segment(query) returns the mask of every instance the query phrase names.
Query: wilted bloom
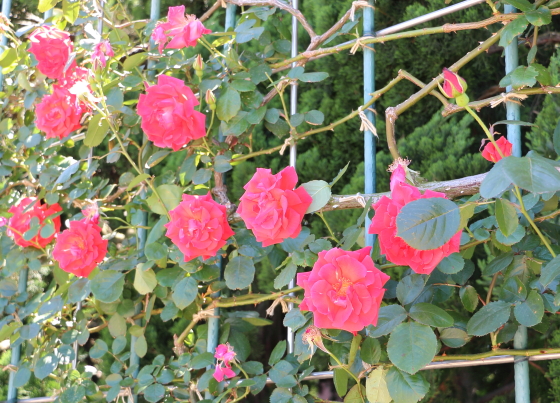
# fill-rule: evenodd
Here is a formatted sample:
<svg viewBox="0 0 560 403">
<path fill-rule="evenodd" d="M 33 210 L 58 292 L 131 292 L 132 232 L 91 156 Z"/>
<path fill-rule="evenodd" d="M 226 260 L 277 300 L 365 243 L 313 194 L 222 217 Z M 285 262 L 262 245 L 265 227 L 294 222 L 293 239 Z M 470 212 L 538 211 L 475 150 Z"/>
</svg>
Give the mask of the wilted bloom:
<svg viewBox="0 0 560 403">
<path fill-rule="evenodd" d="M 460 230 L 447 242 L 439 248 L 428 250 L 419 250 L 410 246 L 401 238 L 397 236 L 397 227 L 396 222 L 398 214 L 405 205 L 415 200 L 430 198 L 446 198 L 446 194 L 427 190 L 423 194 L 415 187 L 406 183 L 406 175 L 403 166 L 399 164 L 392 173 L 390 185 L 391 191 L 391 198 L 384 196 L 373 206 L 375 213 L 369 229 L 369 234 L 378 234 L 381 253 L 385 254 L 387 259 L 394 264 L 408 266 L 415 272 L 419 274 L 430 274 L 442 259 L 459 250 L 461 234 Z"/>
<path fill-rule="evenodd" d="M 170 7 L 168 11 L 167 22 L 158 25 L 154 30 L 152 34 L 152 38 L 157 45 L 161 54 L 164 46 L 168 39 L 171 39 L 164 48 L 173 49 L 180 49 L 186 47 L 192 47 L 196 46 L 198 39 L 205 34 L 211 33 L 211 30 L 205 28 L 201 22 L 193 15 L 189 15 L 185 16 L 185 6 L 179 6 L 175 7 Z"/>
<path fill-rule="evenodd" d="M 64 70 L 73 50 L 73 45 L 70 39 L 70 34 L 55 27 L 51 26 L 42 26 L 34 30 L 30 36 L 30 40 L 32 44 L 28 51 L 34 55 L 38 62 L 37 67 L 41 73 L 52 79 L 56 79 L 61 78 L 64 74 Z"/>
<path fill-rule="evenodd" d="M 371 246 L 354 251 L 347 251 L 339 248 L 335 248 L 319 252 L 318 259 L 314 265 L 312 271 L 297 274 L 297 284 L 303 288 L 305 292 L 303 301 L 300 305 L 301 311 L 313 311 L 314 325 L 320 328 L 330 328 L 344 330 L 355 333 L 367 326 L 377 324 L 379 308 L 385 291 L 383 287 L 390 277 L 376 268 L 370 255 Z"/>
<path fill-rule="evenodd" d="M 492 142 L 488 142 L 484 147 L 482 153 L 482 157 L 491 162 L 495 163 L 502 159 L 502 157 Z M 501 136 L 496 142 L 504 157 L 512 156 L 512 144 L 505 138 L 507 137 Z"/>
<path fill-rule="evenodd" d="M 216 381 L 221 382 L 224 378 L 226 379 L 231 378 L 235 376 L 235 372 L 231 368 L 231 362 L 234 362 L 236 354 L 233 350 L 233 347 L 227 343 L 218 345 L 214 356 L 217 360 L 216 367 L 213 376 L 216 380 Z"/>
<path fill-rule="evenodd" d="M 33 197 L 26 197 L 19 201 L 17 205 L 10 207 L 8 212 L 13 214 L 7 223 L 7 235 L 13 238 L 15 243 L 22 247 L 39 247 L 43 248 L 51 242 L 57 235 L 60 230 L 61 221 L 59 216 L 50 217 L 63 210 L 58 203 L 49 206 L 41 203 L 41 201 Z M 24 237 L 24 234 L 31 229 L 34 220 L 39 227 L 35 236 L 27 241 Z M 53 225 L 53 230 L 47 237 L 42 237 L 42 230 L 49 222 Z"/>
<path fill-rule="evenodd" d="M 81 127 L 81 119 L 85 111 L 84 106 L 80 103 L 75 95 L 70 93 L 68 89 L 55 85 L 52 95 L 45 96 L 37 106 L 35 110 L 36 118 L 36 126 L 46 134 L 46 138 L 57 138 L 62 139 Z"/>
<path fill-rule="evenodd" d="M 215 110 L 216 108 L 216 100 L 215 96 L 211 90 L 207 90 L 205 96 L 205 100 L 211 110 Z"/>
<path fill-rule="evenodd" d="M 240 199 L 239 207 L 237 211 L 249 229 L 253 231 L 257 241 L 262 242 L 264 247 L 282 242 L 285 238 L 296 238 L 301 231 L 301 223 L 307 209 L 312 202 L 312 198 L 303 187 L 294 188 L 298 180 L 297 173 L 293 167 L 287 167 L 273 176 L 270 169 L 257 168 L 256 173 L 244 187 L 245 192 Z"/>
<path fill-rule="evenodd" d="M 329 353 L 325 347 L 322 340 L 323 339 L 323 335 L 318 327 L 310 325 L 305 331 L 302 337 L 303 344 L 307 344 L 311 346 L 314 345 L 323 351 Z"/>
<path fill-rule="evenodd" d="M 104 40 L 96 44 L 93 52 L 91 57 L 92 63 L 94 69 L 103 68 L 105 67 L 108 59 L 114 56 L 114 52 L 109 41 L 108 40 Z"/>
</svg>

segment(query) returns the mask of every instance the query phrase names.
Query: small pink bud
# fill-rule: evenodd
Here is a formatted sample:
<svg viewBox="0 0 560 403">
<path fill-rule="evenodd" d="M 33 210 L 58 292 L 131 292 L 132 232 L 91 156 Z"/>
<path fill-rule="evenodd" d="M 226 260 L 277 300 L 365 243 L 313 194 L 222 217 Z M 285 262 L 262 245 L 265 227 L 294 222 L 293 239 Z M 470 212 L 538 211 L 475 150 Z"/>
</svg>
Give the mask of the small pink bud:
<svg viewBox="0 0 560 403">
<path fill-rule="evenodd" d="M 202 58 L 200 54 L 198 54 L 193 65 L 193 67 L 197 72 L 199 71 L 203 71 L 205 67 L 205 65 Z"/>
<path fill-rule="evenodd" d="M 216 100 L 215 96 L 211 90 L 207 90 L 205 97 L 206 102 L 211 110 L 215 110 L 216 108 Z"/>
<path fill-rule="evenodd" d="M 444 81 L 442 91 L 446 97 L 451 98 L 456 98 L 465 93 L 467 89 L 467 85 L 464 79 L 454 72 L 446 68 L 443 69 Z"/>
</svg>

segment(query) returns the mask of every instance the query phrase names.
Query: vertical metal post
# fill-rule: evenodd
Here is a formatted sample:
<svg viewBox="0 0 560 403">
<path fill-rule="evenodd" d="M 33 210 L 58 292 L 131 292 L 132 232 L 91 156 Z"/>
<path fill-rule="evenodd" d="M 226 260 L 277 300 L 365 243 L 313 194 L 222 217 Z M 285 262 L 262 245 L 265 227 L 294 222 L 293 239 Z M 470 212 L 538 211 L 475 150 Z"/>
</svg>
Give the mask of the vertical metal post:
<svg viewBox="0 0 560 403">
<path fill-rule="evenodd" d="M 17 389 L 14 384 L 16 372 L 10 370 L 9 376 L 9 380 L 7 394 L 7 403 L 17 403 Z M 18 287 L 18 293 L 21 294 L 25 293 L 27 288 L 28 272 L 28 268 L 26 267 L 20 271 Z M 11 356 L 10 365 L 15 367 L 19 366 L 20 358 L 20 344 L 11 349 Z"/>
<path fill-rule="evenodd" d="M 297 56 L 298 52 L 298 22 L 294 15 L 292 17 L 292 26 L 291 49 L 291 57 Z M 292 83 L 290 87 L 290 115 L 297 114 L 297 98 L 298 92 L 296 83 Z M 289 326 L 287 329 L 287 348 L 288 354 L 294 353 L 294 332 Z M 297 147 L 295 143 L 290 145 L 290 166 L 296 168 L 297 152 Z M 299 6 L 299 0 L 291 0 L 292 7 L 297 10 Z M 289 289 L 295 287 L 295 279 L 292 279 L 289 284 Z M 293 303 L 289 303 L 288 306 L 289 310 L 293 309 Z M 292 63 L 292 67 L 296 67 L 296 62 Z"/>
<path fill-rule="evenodd" d="M 366 128 L 364 131 L 364 158 L 365 180 L 365 194 L 375 193 L 376 189 L 376 147 L 374 134 Z M 368 45 L 368 47 L 364 47 L 363 54 L 364 92 L 364 104 L 370 101 L 372 97 L 371 95 L 375 90 L 375 74 L 374 51 L 370 48 L 374 45 Z M 373 8 L 374 0 L 368 0 L 368 4 L 373 7 L 363 7 L 363 37 L 374 36 L 374 10 Z M 365 245 L 373 247 L 375 241 L 375 235 L 367 233 L 371 222 L 370 218 L 366 215 L 365 226 Z M 371 110 L 364 111 L 367 118 L 375 125 L 375 115 Z"/>
<path fill-rule="evenodd" d="M 2 0 L 2 6 L 1 11 L 3 15 L 3 16 L 9 20 L 10 18 L 12 1 L 10 0 Z M 2 52 L 5 48 L 7 44 L 7 38 L 5 35 L 1 35 L 0 38 L 0 49 Z M 3 89 L 3 75 L 0 68 L 0 91 L 4 90 Z"/>
<path fill-rule="evenodd" d="M 219 322 L 220 308 L 216 307 L 213 311 L 213 317 L 208 319 L 207 352 L 213 353 L 218 345 L 219 335 Z M 237 6 L 233 4 L 227 4 L 224 28 L 225 31 L 235 26 L 235 15 Z M 223 277 L 224 267 L 224 260 L 220 255 L 219 259 L 220 271 L 220 281 Z M 219 130 L 218 138 L 219 142 L 223 142 L 224 139 L 223 132 Z M 221 290 L 212 295 L 212 298 L 218 298 L 221 294 Z M 212 395 L 207 391 L 205 394 L 205 399 L 212 399 Z M 225 172 L 222 179 L 224 186 L 226 183 Z M 227 52 L 229 45 L 225 45 L 224 47 Z M 200 93 L 201 99 L 205 94 Z"/>
<path fill-rule="evenodd" d="M 52 8 L 48 10 L 44 13 L 44 21 L 45 21 L 52 17 L 53 15 L 53 11 L 54 9 Z"/>
<path fill-rule="evenodd" d="M 530 403 L 529 369 L 529 363 L 526 357 L 516 357 L 514 365 L 515 394 L 516 403 Z M 506 75 L 518 67 L 518 43 L 517 36 L 505 50 L 505 55 Z M 507 125 L 507 138 L 513 144 L 512 153 L 514 156 L 521 157 L 521 129 L 519 125 Z M 514 349 L 527 349 L 527 327 L 520 325 L 514 337 Z M 512 102 L 506 102 L 507 120 L 520 120 L 520 105 Z M 517 10 L 513 6 L 505 4 L 505 13 L 515 13 Z M 507 86 L 506 91 L 508 92 L 512 90 L 512 86 Z"/>
</svg>

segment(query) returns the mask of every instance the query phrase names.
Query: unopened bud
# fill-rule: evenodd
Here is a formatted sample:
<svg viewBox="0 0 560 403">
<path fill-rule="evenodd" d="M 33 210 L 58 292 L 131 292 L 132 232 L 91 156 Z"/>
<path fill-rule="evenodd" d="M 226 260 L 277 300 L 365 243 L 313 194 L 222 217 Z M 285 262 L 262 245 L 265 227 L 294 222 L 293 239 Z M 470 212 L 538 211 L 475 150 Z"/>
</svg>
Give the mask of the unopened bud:
<svg viewBox="0 0 560 403">
<path fill-rule="evenodd" d="M 215 110 L 216 108 L 216 100 L 215 96 L 211 90 L 207 90 L 205 97 L 206 102 L 211 110 Z"/>
<path fill-rule="evenodd" d="M 304 344 L 314 345 L 323 351 L 327 353 L 329 351 L 325 348 L 322 340 L 323 336 L 320 329 L 312 325 L 307 328 L 302 336 L 302 340 Z"/>
<path fill-rule="evenodd" d="M 456 73 L 444 67 L 443 71 L 444 81 L 443 88 L 440 87 L 444 95 L 449 98 L 456 98 L 465 93 L 467 89 L 467 85 L 465 80 Z"/>
<path fill-rule="evenodd" d="M 205 65 L 202 58 L 200 54 L 198 54 L 193 65 L 193 67 L 196 73 L 197 77 L 199 77 L 199 79 L 202 79 L 203 73 L 205 66 Z"/>
</svg>

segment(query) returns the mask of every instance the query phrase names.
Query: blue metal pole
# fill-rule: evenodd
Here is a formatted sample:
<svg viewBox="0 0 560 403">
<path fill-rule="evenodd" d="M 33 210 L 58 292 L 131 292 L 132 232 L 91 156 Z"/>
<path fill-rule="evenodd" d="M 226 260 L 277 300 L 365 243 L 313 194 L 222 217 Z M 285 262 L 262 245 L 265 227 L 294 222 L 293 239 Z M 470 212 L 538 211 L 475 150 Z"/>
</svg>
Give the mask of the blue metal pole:
<svg viewBox="0 0 560 403">
<path fill-rule="evenodd" d="M 16 403 L 17 399 L 17 389 L 14 384 L 16 372 L 10 370 L 7 397 L 7 403 Z M 27 289 L 28 272 L 28 268 L 25 268 L 20 271 L 18 287 L 18 293 L 21 294 L 25 293 Z M 20 357 L 20 345 L 18 344 L 17 346 L 11 349 L 11 357 L 10 364 L 15 367 L 19 367 Z"/>
<path fill-rule="evenodd" d="M 3 16 L 9 20 L 10 19 L 11 9 L 11 0 L 2 0 L 2 6 L 1 11 L 3 15 Z M 5 48 L 7 44 L 7 38 L 5 35 L 1 35 L 0 38 L 0 49 L 2 52 Z M 0 91 L 2 91 L 4 82 L 3 81 L 3 75 L 0 68 Z"/>
<path fill-rule="evenodd" d="M 364 158 L 365 180 L 365 194 L 375 193 L 376 189 L 376 147 L 374 135 L 372 132 L 366 129 L 364 132 Z M 371 95 L 375 90 L 375 73 L 374 52 L 372 48 L 364 47 L 363 56 L 364 92 L 364 104 L 370 101 L 372 97 Z M 374 36 L 374 11 L 373 7 L 366 7 L 363 10 L 363 36 Z M 375 240 L 375 234 L 367 234 L 371 222 L 370 218 L 366 215 L 365 226 L 365 245 L 373 247 Z M 375 125 L 375 115 L 371 110 L 364 111 L 367 118 Z M 372 6 L 374 5 L 374 0 L 368 0 L 368 3 Z"/>
<path fill-rule="evenodd" d="M 529 364 L 527 357 L 519 357 L 515 359 L 514 367 L 515 393 L 516 403 L 530 403 Z M 517 36 L 505 50 L 505 55 L 506 75 L 518 67 L 518 43 Z M 514 156 L 521 157 L 521 127 L 518 125 L 507 125 L 507 138 L 513 144 L 512 153 Z M 514 349 L 527 349 L 527 328 L 520 325 L 514 337 Z M 512 102 L 506 102 L 507 120 L 520 120 L 520 105 Z M 505 4 L 505 13 L 515 13 L 517 10 L 513 6 Z M 512 86 L 507 86 L 506 91 L 508 92 L 512 90 Z"/>
</svg>

